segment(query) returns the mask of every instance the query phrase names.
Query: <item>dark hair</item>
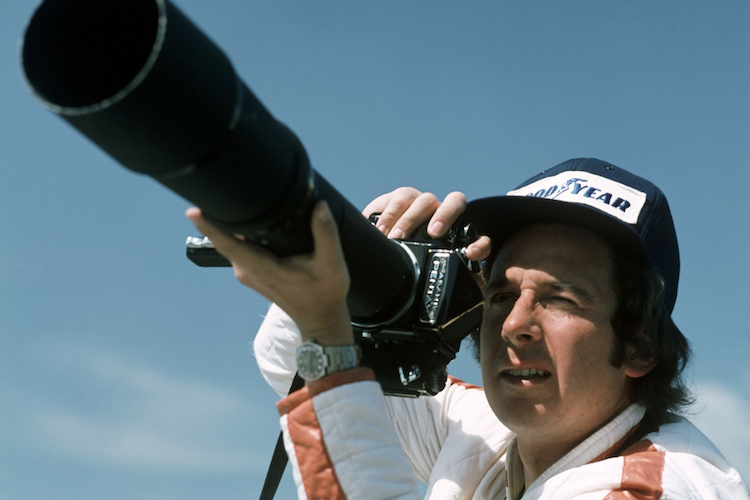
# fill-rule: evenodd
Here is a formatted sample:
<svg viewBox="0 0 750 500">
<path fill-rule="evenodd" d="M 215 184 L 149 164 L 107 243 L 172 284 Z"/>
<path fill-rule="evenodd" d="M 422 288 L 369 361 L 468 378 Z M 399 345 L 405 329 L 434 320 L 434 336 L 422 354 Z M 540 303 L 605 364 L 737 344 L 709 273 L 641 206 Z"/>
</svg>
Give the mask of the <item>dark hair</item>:
<svg viewBox="0 0 750 500">
<path fill-rule="evenodd" d="M 610 362 L 613 366 L 620 367 L 629 359 L 656 360 L 656 364 L 650 372 L 642 377 L 633 379 L 632 392 L 633 401 L 642 404 L 647 408 L 648 420 L 658 425 L 673 420 L 673 415 L 681 413 L 695 400 L 681 377 L 690 359 L 691 351 L 688 340 L 673 322 L 665 297 L 664 279 L 656 271 L 636 263 L 609 244 L 613 258 L 613 281 L 618 302 L 617 308 L 611 320 L 616 339 Z M 480 331 L 474 331 L 471 335 L 474 358 L 479 362 L 480 342 Z M 482 274 L 485 280 L 489 278 L 497 251 L 482 265 Z"/>
<path fill-rule="evenodd" d="M 616 345 L 609 362 L 615 367 L 622 366 L 629 358 L 654 359 L 657 363 L 649 373 L 633 380 L 632 394 L 635 402 L 643 404 L 649 411 L 649 417 L 661 423 L 671 420 L 671 414 L 679 414 L 695 400 L 682 379 L 682 374 L 690 359 L 691 351 L 688 341 L 673 321 L 665 299 L 665 287 L 663 277 L 656 271 L 634 263 L 614 252 L 614 284 L 618 302 L 618 307 L 611 321 L 616 337 Z"/>
</svg>

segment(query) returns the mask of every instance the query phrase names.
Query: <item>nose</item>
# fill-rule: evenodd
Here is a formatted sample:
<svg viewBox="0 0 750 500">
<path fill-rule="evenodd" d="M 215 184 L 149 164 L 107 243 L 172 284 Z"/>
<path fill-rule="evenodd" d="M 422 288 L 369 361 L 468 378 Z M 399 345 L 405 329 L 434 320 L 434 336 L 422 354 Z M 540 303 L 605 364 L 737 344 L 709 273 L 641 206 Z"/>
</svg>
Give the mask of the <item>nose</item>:
<svg viewBox="0 0 750 500">
<path fill-rule="evenodd" d="M 503 322 L 502 331 L 502 335 L 508 342 L 518 345 L 537 341 L 542 338 L 542 328 L 537 320 L 536 301 L 532 293 L 522 293 L 522 295 L 517 299 L 508 315 Z"/>
</svg>

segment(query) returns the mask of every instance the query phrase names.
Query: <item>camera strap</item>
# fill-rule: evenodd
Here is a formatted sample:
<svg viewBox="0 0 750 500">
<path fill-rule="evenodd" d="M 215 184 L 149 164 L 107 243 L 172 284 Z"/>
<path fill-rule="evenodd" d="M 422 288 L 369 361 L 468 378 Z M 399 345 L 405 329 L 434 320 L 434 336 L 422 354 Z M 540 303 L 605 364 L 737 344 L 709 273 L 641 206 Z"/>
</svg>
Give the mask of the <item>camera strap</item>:
<svg viewBox="0 0 750 500">
<path fill-rule="evenodd" d="M 260 497 L 260 500 L 272 500 L 277 490 L 279 485 L 288 461 L 288 456 L 285 450 L 283 440 L 283 432 L 280 432 L 272 457 Z M 289 394 L 296 391 L 304 386 L 304 380 L 297 374 L 295 374 Z"/>
</svg>

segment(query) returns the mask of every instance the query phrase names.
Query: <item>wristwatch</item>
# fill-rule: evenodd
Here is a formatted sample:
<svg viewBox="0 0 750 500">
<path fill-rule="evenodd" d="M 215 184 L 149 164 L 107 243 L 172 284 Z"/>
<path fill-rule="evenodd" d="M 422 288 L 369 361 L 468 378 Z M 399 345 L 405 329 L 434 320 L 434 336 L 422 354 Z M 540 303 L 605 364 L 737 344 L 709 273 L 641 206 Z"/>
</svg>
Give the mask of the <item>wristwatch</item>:
<svg viewBox="0 0 750 500">
<path fill-rule="evenodd" d="M 305 381 L 314 381 L 334 372 L 346 370 L 358 366 L 360 359 L 360 353 L 358 344 L 341 346 L 323 346 L 309 339 L 298 348 L 296 357 L 298 374 Z"/>
</svg>

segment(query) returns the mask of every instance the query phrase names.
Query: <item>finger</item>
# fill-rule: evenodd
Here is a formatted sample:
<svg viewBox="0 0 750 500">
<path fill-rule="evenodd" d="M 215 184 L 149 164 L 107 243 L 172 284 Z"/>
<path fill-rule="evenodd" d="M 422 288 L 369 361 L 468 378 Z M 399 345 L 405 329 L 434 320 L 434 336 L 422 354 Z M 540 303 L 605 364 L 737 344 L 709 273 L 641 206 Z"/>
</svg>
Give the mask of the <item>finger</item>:
<svg viewBox="0 0 750 500">
<path fill-rule="evenodd" d="M 333 272 L 340 272 L 341 269 L 345 269 L 345 260 L 341 246 L 337 226 L 329 207 L 325 201 L 321 201 L 314 208 L 312 216 L 312 223 L 311 228 L 314 240 L 315 249 L 313 258 L 317 264 L 323 268 Z"/>
<path fill-rule="evenodd" d="M 203 235 L 207 237 L 213 242 L 215 237 L 217 239 L 221 239 L 221 233 L 224 232 L 208 221 L 203 215 L 201 210 L 196 207 L 191 207 L 186 210 L 185 215 Z"/>
<path fill-rule="evenodd" d="M 430 221 L 428 228 L 428 234 L 434 238 L 438 238 L 444 236 L 452 225 L 457 221 L 459 217 L 464 211 L 466 207 L 466 198 L 464 194 L 460 192 L 451 192 L 445 198 L 435 212 Z"/>
<path fill-rule="evenodd" d="M 422 192 L 410 187 L 400 187 L 391 192 L 379 196 L 369 203 L 362 212 L 365 217 L 369 217 L 372 213 L 382 213 L 386 208 L 390 202 L 399 203 L 409 203 L 418 196 Z"/>
<path fill-rule="evenodd" d="M 392 193 L 387 193 L 377 197 L 373 200 L 363 209 L 362 214 L 364 217 L 368 218 L 374 213 L 382 213 L 386 206 L 387 206 L 388 200 Z"/>
<path fill-rule="evenodd" d="M 370 211 L 370 213 L 381 212 L 378 222 L 376 226 L 383 234 L 388 235 L 400 218 L 412 204 L 422 193 L 414 188 L 407 187 L 403 187 L 395 190 L 374 200 L 366 209 L 365 212 Z"/>
<path fill-rule="evenodd" d="M 416 198 L 400 216 L 394 224 L 392 228 L 386 235 L 390 238 L 402 238 L 407 237 L 415 230 L 428 221 L 441 204 L 438 199 L 433 193 L 422 193 Z"/>
<path fill-rule="evenodd" d="M 480 261 L 488 258 L 491 253 L 492 246 L 490 238 L 486 236 L 482 236 L 466 248 L 466 258 L 472 261 Z"/>
<path fill-rule="evenodd" d="M 261 293 L 264 293 L 259 285 L 279 271 L 278 257 L 263 249 L 240 240 L 234 236 L 218 228 L 205 219 L 200 209 L 192 208 L 186 211 L 186 215 L 195 225 L 200 232 L 210 239 L 216 250 L 230 261 L 234 270 L 235 277 L 243 284 Z"/>
<path fill-rule="evenodd" d="M 219 252 L 230 260 L 242 249 L 246 246 L 245 244 L 230 234 L 220 229 L 208 221 L 203 215 L 200 209 L 194 207 L 186 210 L 186 215 L 201 233 L 210 239 L 214 246 Z"/>
</svg>

